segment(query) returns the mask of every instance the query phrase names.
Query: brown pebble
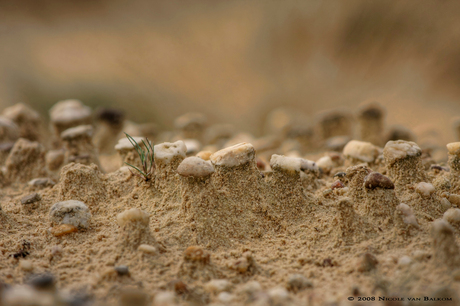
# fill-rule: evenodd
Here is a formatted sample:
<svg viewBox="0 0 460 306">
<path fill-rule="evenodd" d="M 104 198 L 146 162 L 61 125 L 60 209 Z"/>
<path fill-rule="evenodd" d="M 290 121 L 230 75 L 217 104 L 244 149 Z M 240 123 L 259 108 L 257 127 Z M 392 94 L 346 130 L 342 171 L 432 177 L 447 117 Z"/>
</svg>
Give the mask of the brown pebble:
<svg viewBox="0 0 460 306">
<path fill-rule="evenodd" d="M 344 187 L 343 183 L 339 180 L 335 181 L 331 186 L 331 188 L 332 190 L 340 188 L 344 188 Z"/>
<path fill-rule="evenodd" d="M 41 196 L 37 193 L 33 193 L 26 196 L 21 199 L 21 204 L 31 204 L 36 202 L 40 200 L 41 198 Z"/>
<path fill-rule="evenodd" d="M 387 189 L 394 189 L 394 185 L 392 181 L 387 177 L 377 172 L 373 172 L 371 173 L 365 177 L 364 184 L 365 188 L 370 189 L 380 188 Z"/>
<path fill-rule="evenodd" d="M 187 286 L 183 281 L 179 279 L 174 279 L 176 280 L 173 280 L 168 283 L 168 287 L 174 290 L 176 294 L 181 295 L 190 293 L 189 292 L 189 290 Z"/>
<path fill-rule="evenodd" d="M 211 255 L 204 251 L 201 247 L 197 246 L 190 246 L 185 250 L 184 255 L 184 259 L 191 261 L 196 261 L 209 262 L 210 256 Z"/>
<path fill-rule="evenodd" d="M 58 237 L 78 231 L 77 227 L 74 226 L 69 224 L 62 224 L 51 228 L 50 233 L 56 237 Z"/>
</svg>

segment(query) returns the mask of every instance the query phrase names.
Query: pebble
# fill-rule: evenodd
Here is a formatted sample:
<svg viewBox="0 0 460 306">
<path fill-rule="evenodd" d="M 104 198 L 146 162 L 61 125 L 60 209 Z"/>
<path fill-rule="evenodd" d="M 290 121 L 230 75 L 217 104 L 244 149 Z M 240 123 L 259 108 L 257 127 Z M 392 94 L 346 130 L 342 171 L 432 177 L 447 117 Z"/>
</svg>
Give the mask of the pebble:
<svg viewBox="0 0 460 306">
<path fill-rule="evenodd" d="M 364 184 L 365 188 L 370 189 L 380 188 L 385 189 L 394 189 L 395 187 L 393 183 L 388 177 L 381 174 L 377 172 L 373 172 L 366 176 L 364 180 Z"/>
<path fill-rule="evenodd" d="M 408 266 L 412 263 L 412 259 L 408 256 L 401 256 L 403 257 L 399 258 L 398 263 L 399 266 Z"/>
<path fill-rule="evenodd" d="M 217 293 L 228 291 L 232 288 L 231 284 L 228 280 L 222 279 L 214 279 L 205 284 L 205 286 L 206 290 L 210 292 Z"/>
<path fill-rule="evenodd" d="M 221 150 L 214 153 L 209 157 L 213 165 L 232 167 L 243 165 L 255 159 L 255 150 L 252 144 L 248 143 L 240 143 Z"/>
<path fill-rule="evenodd" d="M 119 151 L 126 150 L 135 150 L 134 146 L 133 145 L 128 138 L 121 138 L 115 146 L 115 150 Z M 144 141 L 146 140 L 142 137 L 133 137 L 134 141 L 138 143 L 139 145 L 143 146 L 142 141 Z"/>
<path fill-rule="evenodd" d="M 407 224 L 410 224 L 416 227 L 417 229 L 419 226 L 419 225 L 413 212 L 413 210 L 406 204 L 402 203 L 397 206 L 397 209 L 401 211 L 404 217 L 403 218 L 403 222 Z"/>
<path fill-rule="evenodd" d="M 130 222 L 140 222 L 143 224 L 148 225 L 149 223 L 149 214 L 142 210 L 136 208 L 132 208 L 130 209 L 125 211 L 117 215 L 117 221 L 119 225 L 119 226 L 123 226 Z"/>
<path fill-rule="evenodd" d="M 388 141 L 384 148 L 384 155 L 386 160 L 391 164 L 392 164 L 398 160 L 404 159 L 407 157 L 414 157 L 421 156 L 422 153 L 420 148 L 415 142 L 400 140 L 394 141 Z"/>
<path fill-rule="evenodd" d="M 183 141 L 186 147 L 186 153 L 187 155 L 196 154 L 200 149 L 202 145 L 201 144 L 198 140 L 194 139 L 186 139 Z"/>
<path fill-rule="evenodd" d="M 91 217 L 91 214 L 88 208 L 83 202 L 74 200 L 69 200 L 56 203 L 51 207 L 50 213 L 50 218 L 52 222 L 59 224 L 69 224 L 81 228 L 88 228 Z"/>
<path fill-rule="evenodd" d="M 460 224 L 460 209 L 456 208 L 450 208 L 444 213 L 443 218 L 445 220 L 451 224 L 454 225 Z"/>
<path fill-rule="evenodd" d="M 269 297 L 276 303 L 280 303 L 281 304 L 286 303 L 288 302 L 290 298 L 289 293 L 285 288 L 280 287 L 276 287 L 271 289 L 267 292 Z"/>
<path fill-rule="evenodd" d="M 156 306 L 171 306 L 176 305 L 175 300 L 175 296 L 174 292 L 168 291 L 163 291 L 157 293 L 154 298 L 154 303 L 152 303 Z"/>
<path fill-rule="evenodd" d="M 92 137 L 93 133 L 93 127 L 90 125 L 82 125 L 78 126 L 67 129 L 61 133 L 60 137 L 64 140 L 69 140 L 81 137 L 81 136 L 86 137 Z"/>
<path fill-rule="evenodd" d="M 156 247 L 149 245 L 145 244 L 141 244 L 138 248 L 138 250 L 144 253 L 154 255 L 158 253 L 158 249 Z"/>
<path fill-rule="evenodd" d="M 75 122 L 79 122 L 87 119 L 91 117 L 91 111 L 90 107 L 83 105 L 81 101 L 69 99 L 70 100 L 65 100 L 57 102 L 49 111 L 51 122 L 59 124 L 71 124 Z"/>
<path fill-rule="evenodd" d="M 173 143 L 166 142 L 154 146 L 154 154 L 155 162 L 160 162 L 164 164 L 168 164 L 174 159 L 172 158 L 178 157 L 185 158 L 187 149 L 184 142 L 180 140 Z"/>
<path fill-rule="evenodd" d="M 54 186 L 55 184 L 55 182 L 49 178 L 37 178 L 28 182 L 29 187 L 30 186 L 39 187 L 47 187 Z"/>
<path fill-rule="evenodd" d="M 184 259 L 191 261 L 195 261 L 208 262 L 210 258 L 210 254 L 203 250 L 201 247 L 197 246 L 189 246 L 184 252 Z"/>
<path fill-rule="evenodd" d="M 307 288 L 312 288 L 313 284 L 309 279 L 304 276 L 300 274 L 292 274 L 288 277 L 287 288 L 289 291 L 296 292 L 301 291 Z"/>
<path fill-rule="evenodd" d="M 421 182 L 415 186 L 416 192 L 425 197 L 428 197 L 436 191 L 434 186 L 431 183 Z"/>
<path fill-rule="evenodd" d="M 205 177 L 210 175 L 214 172 L 214 168 L 211 163 L 200 158 L 195 156 L 193 156 L 184 159 L 178 167 L 177 171 L 181 176 L 190 177 L 188 176 L 197 177 Z"/>
<path fill-rule="evenodd" d="M 454 142 L 446 145 L 447 149 L 449 154 L 454 155 L 459 155 L 460 153 L 460 142 Z"/>
<path fill-rule="evenodd" d="M 252 295 L 258 292 L 262 291 L 262 287 L 260 283 L 256 281 L 248 281 L 247 283 L 243 285 L 242 290 L 244 292 L 248 294 Z"/>
<path fill-rule="evenodd" d="M 372 143 L 355 140 L 351 140 L 351 141 L 347 143 L 343 150 L 343 156 L 351 158 L 356 159 L 360 161 L 370 163 L 375 161 L 379 154 L 379 150 L 377 146 L 373 145 Z"/>
<path fill-rule="evenodd" d="M 26 196 L 21 199 L 21 204 L 31 204 L 41 200 L 41 196 L 37 193 L 33 193 L 31 194 Z"/>
<path fill-rule="evenodd" d="M 210 155 L 211 157 L 212 153 L 211 151 L 201 151 L 197 153 L 196 156 L 206 161 L 210 160 Z"/>
<path fill-rule="evenodd" d="M 114 268 L 116 272 L 117 272 L 119 276 L 123 276 L 128 275 L 130 274 L 128 266 L 124 265 L 119 265 L 121 266 L 117 266 Z"/>
<path fill-rule="evenodd" d="M 34 267 L 33 268 L 33 264 L 32 261 L 23 259 L 24 260 L 20 260 L 19 265 L 20 268 L 24 271 L 32 271 Z"/>
<path fill-rule="evenodd" d="M 329 173 L 332 169 L 334 166 L 334 164 L 330 156 L 326 156 L 322 157 L 316 161 L 316 165 L 325 173 Z"/>
<path fill-rule="evenodd" d="M 340 188 L 344 188 L 344 187 L 343 183 L 339 180 L 335 181 L 335 182 L 331 184 L 331 190 L 334 190 Z"/>
<path fill-rule="evenodd" d="M 217 297 L 218 300 L 223 303 L 229 303 L 233 301 L 236 297 L 234 295 L 227 292 L 221 292 Z"/>
<path fill-rule="evenodd" d="M 281 155 L 274 154 L 271 156 L 270 163 L 270 167 L 275 170 L 279 170 L 292 171 L 300 172 L 301 168 L 301 158 L 291 157 L 289 157 Z"/>
<path fill-rule="evenodd" d="M 58 237 L 78 231 L 78 228 L 70 224 L 62 224 L 51 228 L 50 231 L 50 232 L 53 236 Z"/>
</svg>

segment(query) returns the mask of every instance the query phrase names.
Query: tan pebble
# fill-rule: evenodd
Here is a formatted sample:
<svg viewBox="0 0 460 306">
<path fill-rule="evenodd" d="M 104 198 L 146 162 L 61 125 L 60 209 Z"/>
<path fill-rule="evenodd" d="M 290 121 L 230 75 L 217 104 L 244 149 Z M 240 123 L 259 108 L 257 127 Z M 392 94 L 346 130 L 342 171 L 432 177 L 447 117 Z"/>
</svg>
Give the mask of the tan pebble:
<svg viewBox="0 0 460 306">
<path fill-rule="evenodd" d="M 157 306 L 170 306 L 177 305 L 175 301 L 175 296 L 174 292 L 168 291 L 163 291 L 156 294 L 154 300 L 154 305 Z"/>
<path fill-rule="evenodd" d="M 139 251 L 149 254 L 157 254 L 158 252 L 157 248 L 153 246 L 145 244 L 141 244 L 138 248 Z"/>
<path fill-rule="evenodd" d="M 343 154 L 345 157 L 352 158 L 356 159 L 362 162 L 372 162 L 376 159 L 379 154 L 378 146 L 377 147 L 371 143 L 361 141 L 353 140 L 349 142 L 346 145 L 343 150 Z"/>
<path fill-rule="evenodd" d="M 249 263 L 247 259 L 245 258 L 241 258 L 239 259 L 233 263 L 232 268 L 233 269 L 241 273 L 243 273 L 247 271 L 249 267 Z"/>
<path fill-rule="evenodd" d="M 226 291 L 229 291 L 231 288 L 231 283 L 228 281 L 224 279 L 216 279 L 212 280 L 205 285 L 206 290 L 211 292 L 218 293 Z"/>
<path fill-rule="evenodd" d="M 117 215 L 117 221 L 120 226 L 124 226 L 125 225 L 129 222 L 134 222 L 138 221 L 142 223 L 143 224 L 148 225 L 149 223 L 149 217 L 148 213 L 147 213 L 142 210 L 136 208 L 132 208 L 132 209 L 127 210 Z"/>
<path fill-rule="evenodd" d="M 202 159 L 207 161 L 210 160 L 210 155 L 211 157 L 212 153 L 211 151 L 201 151 L 196 154 L 196 157 L 198 157 Z"/>
<path fill-rule="evenodd" d="M 448 153 L 452 155 L 459 155 L 460 151 L 460 142 L 453 142 L 455 143 L 450 143 L 446 145 L 447 149 L 448 149 Z"/>
<path fill-rule="evenodd" d="M 415 186 L 417 192 L 421 195 L 425 197 L 428 197 L 436 191 L 434 186 L 431 183 L 421 182 Z"/>
<path fill-rule="evenodd" d="M 78 228 L 73 225 L 67 224 L 61 224 L 50 229 L 51 234 L 56 237 L 58 237 L 78 231 Z"/>
<path fill-rule="evenodd" d="M 234 295 L 227 292 L 222 292 L 218 295 L 217 299 L 221 302 L 225 304 L 232 302 L 235 298 L 235 296 Z"/>
<path fill-rule="evenodd" d="M 191 246 L 187 248 L 184 253 L 184 259 L 192 261 L 197 261 L 208 262 L 210 257 L 211 256 L 200 247 L 196 246 Z"/>
<path fill-rule="evenodd" d="M 32 261 L 28 260 L 21 260 L 19 263 L 20 268 L 24 271 L 32 271 L 33 269 L 33 265 Z"/>
</svg>

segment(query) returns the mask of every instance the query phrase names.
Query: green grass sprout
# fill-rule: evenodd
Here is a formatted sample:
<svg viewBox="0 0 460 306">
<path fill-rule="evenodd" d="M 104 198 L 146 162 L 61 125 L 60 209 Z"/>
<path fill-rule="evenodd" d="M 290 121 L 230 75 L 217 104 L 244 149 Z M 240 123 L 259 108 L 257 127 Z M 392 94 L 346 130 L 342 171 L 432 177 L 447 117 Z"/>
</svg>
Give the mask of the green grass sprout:
<svg viewBox="0 0 460 306">
<path fill-rule="evenodd" d="M 153 176 L 155 168 L 154 155 L 154 148 L 152 142 L 146 138 L 146 142 L 142 139 L 142 144 L 144 145 L 145 149 L 140 146 L 133 137 L 125 133 L 126 136 L 135 149 L 139 156 L 141 161 L 142 170 L 137 167 L 126 162 L 124 163 L 138 171 L 138 173 L 133 172 L 129 169 L 132 174 L 139 177 L 147 182 L 151 180 Z"/>
</svg>

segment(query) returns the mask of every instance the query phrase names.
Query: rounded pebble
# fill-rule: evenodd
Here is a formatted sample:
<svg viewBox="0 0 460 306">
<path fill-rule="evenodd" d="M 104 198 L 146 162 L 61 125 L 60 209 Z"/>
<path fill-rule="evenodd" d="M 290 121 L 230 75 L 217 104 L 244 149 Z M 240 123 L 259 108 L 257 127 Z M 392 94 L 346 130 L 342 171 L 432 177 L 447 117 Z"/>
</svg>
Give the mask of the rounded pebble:
<svg viewBox="0 0 460 306">
<path fill-rule="evenodd" d="M 377 172 L 373 172 L 371 173 L 365 177 L 364 184 L 365 188 L 370 189 L 380 188 L 385 189 L 394 189 L 395 187 L 392 181 L 387 177 Z"/>
<path fill-rule="evenodd" d="M 69 224 L 81 228 L 88 228 L 91 217 L 91 214 L 88 208 L 83 202 L 74 200 L 69 200 L 55 203 L 52 207 L 50 211 L 50 218 L 52 222 L 59 224 Z"/>
<path fill-rule="evenodd" d="M 190 177 L 188 176 L 195 177 L 205 177 L 210 175 L 214 172 L 214 168 L 211 163 L 204 160 L 198 157 L 192 156 L 194 157 L 189 157 L 184 159 L 178 167 L 177 171 L 181 176 Z"/>
</svg>

